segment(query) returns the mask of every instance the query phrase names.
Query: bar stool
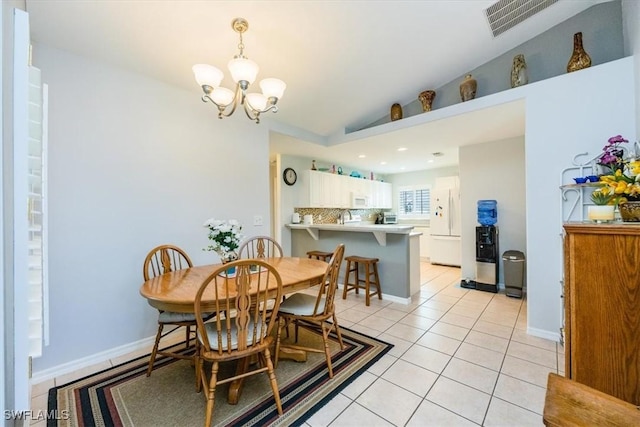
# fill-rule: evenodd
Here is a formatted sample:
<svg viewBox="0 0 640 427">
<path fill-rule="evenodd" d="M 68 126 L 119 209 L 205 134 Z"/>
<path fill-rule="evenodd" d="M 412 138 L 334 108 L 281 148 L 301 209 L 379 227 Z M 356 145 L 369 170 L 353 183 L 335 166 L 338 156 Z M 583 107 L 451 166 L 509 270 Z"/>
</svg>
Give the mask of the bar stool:
<svg viewBox="0 0 640 427">
<path fill-rule="evenodd" d="M 309 259 L 313 259 L 313 258 L 327 262 L 329 262 L 333 254 L 332 252 L 328 252 L 316 250 L 306 252 Z"/>
<path fill-rule="evenodd" d="M 382 299 L 377 265 L 379 258 L 369 258 L 357 256 L 349 256 L 344 258 L 347 262 L 346 267 L 345 280 L 342 298 L 346 299 L 348 291 L 355 289 L 357 295 L 360 289 L 364 289 L 366 298 L 366 306 L 370 306 L 370 297 L 377 295 L 380 300 Z M 359 265 L 363 263 L 365 276 L 362 279 L 359 274 Z M 354 274 L 354 282 L 349 281 L 352 271 Z M 374 284 L 377 290 L 372 293 L 370 288 Z"/>
</svg>

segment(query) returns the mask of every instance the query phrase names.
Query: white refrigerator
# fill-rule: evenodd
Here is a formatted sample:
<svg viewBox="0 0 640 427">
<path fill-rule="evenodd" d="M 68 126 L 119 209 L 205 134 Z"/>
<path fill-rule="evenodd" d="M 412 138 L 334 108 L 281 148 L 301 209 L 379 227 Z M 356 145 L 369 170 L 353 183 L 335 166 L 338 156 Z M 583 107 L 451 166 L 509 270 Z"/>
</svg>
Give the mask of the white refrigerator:
<svg viewBox="0 0 640 427">
<path fill-rule="evenodd" d="M 437 188 L 432 190 L 431 195 L 431 210 L 430 229 L 431 235 L 430 262 L 433 264 L 439 264 L 455 266 L 461 266 L 461 251 L 460 236 L 461 232 L 460 209 L 460 196 L 458 188 Z"/>
</svg>

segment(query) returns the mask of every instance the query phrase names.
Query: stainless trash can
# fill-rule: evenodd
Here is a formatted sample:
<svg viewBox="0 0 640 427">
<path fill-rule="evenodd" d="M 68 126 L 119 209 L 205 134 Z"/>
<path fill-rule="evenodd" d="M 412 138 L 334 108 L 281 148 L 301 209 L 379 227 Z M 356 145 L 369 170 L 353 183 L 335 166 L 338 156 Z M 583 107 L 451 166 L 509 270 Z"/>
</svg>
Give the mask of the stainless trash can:
<svg viewBox="0 0 640 427">
<path fill-rule="evenodd" d="M 525 257 L 523 252 L 512 250 L 504 252 L 502 258 L 503 262 L 505 287 L 506 295 L 511 297 L 522 298 L 523 292 Z"/>
</svg>

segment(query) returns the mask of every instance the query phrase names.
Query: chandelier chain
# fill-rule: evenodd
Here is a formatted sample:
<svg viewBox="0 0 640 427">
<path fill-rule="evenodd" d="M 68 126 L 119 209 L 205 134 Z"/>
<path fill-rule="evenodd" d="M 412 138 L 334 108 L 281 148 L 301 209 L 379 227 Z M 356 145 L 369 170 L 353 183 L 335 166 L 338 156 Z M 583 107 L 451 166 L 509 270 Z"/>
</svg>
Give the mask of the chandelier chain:
<svg viewBox="0 0 640 427">
<path fill-rule="evenodd" d="M 244 57 L 244 50 L 245 46 L 243 42 L 242 32 L 239 32 L 239 35 L 240 41 L 237 47 L 238 47 L 239 51 L 240 51 L 239 56 L 240 57 Z"/>
</svg>

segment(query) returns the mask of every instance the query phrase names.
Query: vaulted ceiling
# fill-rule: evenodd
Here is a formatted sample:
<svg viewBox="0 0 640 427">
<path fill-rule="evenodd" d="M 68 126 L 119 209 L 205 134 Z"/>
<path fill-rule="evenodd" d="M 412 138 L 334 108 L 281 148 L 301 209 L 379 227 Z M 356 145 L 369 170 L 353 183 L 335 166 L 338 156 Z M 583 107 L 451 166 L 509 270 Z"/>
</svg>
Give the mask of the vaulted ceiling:
<svg viewBox="0 0 640 427">
<path fill-rule="evenodd" d="M 225 71 L 224 86 L 232 87 L 226 64 L 237 52 L 238 36 L 231 28 L 232 18 L 243 17 L 249 21 L 249 29 L 244 35 L 245 54 L 261 67 L 257 78 L 278 77 L 287 82 L 287 89 L 279 104 L 280 110 L 271 119 L 322 137 L 342 132 L 345 128 L 362 126 L 388 114 L 390 105 L 397 102 L 403 105 L 415 100 L 420 91 L 441 86 L 471 69 L 483 64 L 595 4 L 600 0 L 561 0 L 494 39 L 483 10 L 496 2 L 492 0 L 390 1 L 183 1 L 161 0 L 97 1 L 27 0 L 33 41 L 69 51 L 141 73 L 192 92 L 197 99 L 201 92 L 194 79 L 191 68 L 194 63 L 209 63 Z"/>
</svg>

